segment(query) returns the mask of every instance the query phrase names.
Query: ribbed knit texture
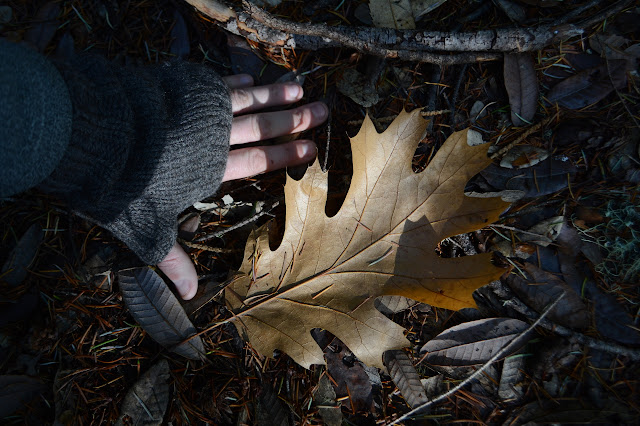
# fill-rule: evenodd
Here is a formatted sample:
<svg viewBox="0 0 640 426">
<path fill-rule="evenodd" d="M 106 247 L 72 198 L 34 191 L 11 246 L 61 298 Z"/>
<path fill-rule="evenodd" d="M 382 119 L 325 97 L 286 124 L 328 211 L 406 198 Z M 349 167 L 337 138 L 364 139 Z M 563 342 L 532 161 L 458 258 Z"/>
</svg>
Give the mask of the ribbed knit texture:
<svg viewBox="0 0 640 426">
<path fill-rule="evenodd" d="M 56 68 L 41 55 L 23 46 L 0 39 L 0 199 L 26 190 L 40 183 L 55 169 L 66 149 L 71 132 L 71 105 L 66 85 Z"/>
<path fill-rule="evenodd" d="M 42 189 L 65 198 L 77 213 L 109 230 L 148 264 L 156 264 L 164 258 L 176 240 L 177 230 L 177 215 L 195 202 L 215 193 L 225 172 L 232 116 L 228 88 L 217 74 L 205 66 L 181 62 L 152 67 L 124 68 L 92 54 L 73 58 L 70 63 L 55 63 L 67 85 L 73 108 L 72 133 L 69 146 L 55 171 L 41 184 Z"/>
</svg>

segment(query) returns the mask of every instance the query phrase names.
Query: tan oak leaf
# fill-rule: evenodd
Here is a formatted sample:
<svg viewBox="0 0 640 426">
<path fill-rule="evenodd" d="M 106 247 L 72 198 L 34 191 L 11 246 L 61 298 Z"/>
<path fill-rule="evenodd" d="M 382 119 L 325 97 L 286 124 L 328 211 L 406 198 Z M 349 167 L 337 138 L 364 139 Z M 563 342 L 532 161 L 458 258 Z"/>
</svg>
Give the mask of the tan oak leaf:
<svg viewBox="0 0 640 426">
<path fill-rule="evenodd" d="M 366 118 L 358 134 L 351 139 L 353 175 L 349 191 L 338 213 L 331 217 L 326 217 L 327 177 L 316 160 L 299 182 L 288 177 L 285 188 L 286 216 L 284 235 L 280 246 L 272 252 L 266 226 L 254 232 L 247 243 L 243 263 L 225 290 L 226 303 L 234 315 L 231 320 L 245 339 L 261 354 L 271 356 L 276 349 L 284 351 L 303 367 L 324 363 L 323 352 L 311 336 L 312 328 L 322 328 L 334 334 L 364 363 L 383 368 L 382 354 L 387 350 L 398 349 L 409 345 L 402 328 L 375 309 L 374 300 L 379 296 L 398 295 L 440 307 L 455 309 L 476 306 L 471 295 L 474 290 L 499 277 L 505 271 L 492 265 L 490 254 L 456 258 L 440 258 L 435 247 L 445 238 L 479 229 L 497 220 L 508 204 L 496 198 L 473 198 L 463 195 L 466 182 L 490 163 L 480 135 L 471 129 L 457 132 L 450 136 L 424 170 L 416 174 L 412 169 L 412 157 L 426 130 L 427 121 L 416 110 L 410 113 L 402 112 L 383 134 L 379 134 L 370 119 Z"/>
</svg>

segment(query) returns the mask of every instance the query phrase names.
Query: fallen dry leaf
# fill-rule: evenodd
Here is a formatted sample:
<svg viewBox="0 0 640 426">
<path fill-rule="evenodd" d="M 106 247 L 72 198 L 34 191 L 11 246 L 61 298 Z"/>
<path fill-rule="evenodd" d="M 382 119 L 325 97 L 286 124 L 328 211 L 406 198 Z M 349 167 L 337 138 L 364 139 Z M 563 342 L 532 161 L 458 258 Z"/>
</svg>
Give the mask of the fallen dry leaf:
<svg viewBox="0 0 640 426">
<path fill-rule="evenodd" d="M 196 330 L 177 299 L 158 274 L 151 269 L 146 267 L 122 270 L 118 273 L 120 288 L 123 300 L 134 318 L 140 325 L 155 341 L 172 351 L 189 359 L 198 360 L 206 358 L 206 353 L 202 339 L 196 335 Z"/>
<path fill-rule="evenodd" d="M 170 375 L 170 369 L 167 360 L 161 359 L 139 378 L 135 384 L 129 389 L 122 403 L 119 417 L 116 426 L 125 425 L 161 425 L 169 402 L 170 388 L 168 382 Z"/>
<path fill-rule="evenodd" d="M 416 29 L 413 13 L 412 5 L 409 0 L 370 0 L 369 3 L 371 17 L 375 26 L 381 28 L 408 29 Z"/>
<path fill-rule="evenodd" d="M 246 246 L 244 260 L 239 274 L 232 278 L 225 292 L 226 303 L 235 315 L 231 320 L 259 353 L 269 356 L 277 349 L 284 351 L 303 367 L 324 363 L 322 351 L 310 335 L 313 328 L 323 328 L 338 337 L 363 363 L 383 368 L 382 355 L 386 350 L 399 349 L 409 345 L 402 328 L 374 308 L 375 297 L 386 295 L 399 295 L 442 308 L 455 309 L 475 306 L 471 293 L 477 288 L 499 277 L 504 271 L 492 265 L 488 254 L 458 258 L 440 258 L 435 251 L 437 244 L 445 238 L 475 230 L 495 221 L 509 204 L 495 198 L 471 198 L 464 195 L 466 182 L 489 164 L 486 145 L 478 145 L 482 136 L 471 130 L 459 131 L 450 136 L 423 172 L 415 173 L 412 169 L 412 158 L 428 124 L 417 109 L 410 113 L 402 112 L 383 134 L 378 134 L 368 116 L 358 134 L 351 141 L 354 165 L 351 186 L 338 213 L 331 217 L 326 217 L 327 177 L 316 160 L 299 182 L 289 178 L 285 187 L 286 215 L 284 235 L 280 246 L 272 252 L 266 227 L 253 233 Z"/>
<path fill-rule="evenodd" d="M 387 371 L 389 375 L 409 406 L 409 407 L 414 408 L 427 402 L 428 398 L 426 396 L 425 389 L 421 382 L 419 373 L 406 353 L 400 350 L 394 350 L 384 352 L 384 361 L 387 366 Z"/>
<path fill-rule="evenodd" d="M 442 366 L 467 366 L 483 364 L 488 361 L 491 357 L 509 344 L 518 336 L 527 330 L 528 324 L 517 319 L 505 318 L 487 318 L 459 324 L 444 331 L 428 342 L 419 350 L 425 362 L 431 365 Z M 512 352 L 520 348 L 514 347 Z M 522 344 L 527 343 L 523 339 Z"/>
<path fill-rule="evenodd" d="M 521 126 L 532 123 L 537 109 L 538 101 L 538 82 L 533 59 L 529 53 L 521 54 L 506 54 L 504 58 L 504 78 L 511 108 L 511 121 L 516 126 Z"/>
</svg>

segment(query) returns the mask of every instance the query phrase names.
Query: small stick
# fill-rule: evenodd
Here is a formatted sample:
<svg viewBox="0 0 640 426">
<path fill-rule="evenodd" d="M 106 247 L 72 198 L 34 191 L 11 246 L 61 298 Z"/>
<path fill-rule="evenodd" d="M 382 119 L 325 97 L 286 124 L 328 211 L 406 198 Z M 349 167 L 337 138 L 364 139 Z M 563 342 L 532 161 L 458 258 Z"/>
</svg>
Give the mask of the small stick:
<svg viewBox="0 0 640 426">
<path fill-rule="evenodd" d="M 491 155 L 490 159 L 495 159 L 504 155 L 508 151 L 512 148 L 520 143 L 532 134 L 540 130 L 542 127 L 547 125 L 551 121 L 556 119 L 559 115 L 559 111 L 555 116 L 549 117 L 541 122 L 534 125 L 529 128 L 521 135 L 517 139 L 510 143 L 504 146 L 498 151 Z"/>
<path fill-rule="evenodd" d="M 255 221 L 261 217 L 269 213 L 271 210 L 279 205 L 279 201 L 277 201 L 272 204 L 270 208 L 265 209 L 251 217 L 222 230 L 212 234 L 205 235 L 196 239 L 195 242 L 198 243 L 206 241 L 211 239 L 220 237 L 225 234 L 248 224 Z"/>
<path fill-rule="evenodd" d="M 549 305 L 536 321 L 524 331 L 516 336 L 505 346 L 487 361 L 484 365 L 455 387 L 441 395 L 417 407 L 389 424 L 390 426 L 398 424 L 402 421 L 411 419 L 411 417 L 419 414 L 432 405 L 449 397 L 461 389 L 482 374 L 494 362 L 510 351 L 515 345 L 519 343 L 522 338 L 540 324 L 541 322 L 556 305 L 562 300 L 566 293 L 564 292 L 550 305 Z"/>
<path fill-rule="evenodd" d="M 181 244 L 191 248 L 217 253 L 231 253 L 238 252 L 238 249 L 226 249 L 207 246 L 207 245 L 190 242 L 180 238 L 176 240 Z"/>
</svg>

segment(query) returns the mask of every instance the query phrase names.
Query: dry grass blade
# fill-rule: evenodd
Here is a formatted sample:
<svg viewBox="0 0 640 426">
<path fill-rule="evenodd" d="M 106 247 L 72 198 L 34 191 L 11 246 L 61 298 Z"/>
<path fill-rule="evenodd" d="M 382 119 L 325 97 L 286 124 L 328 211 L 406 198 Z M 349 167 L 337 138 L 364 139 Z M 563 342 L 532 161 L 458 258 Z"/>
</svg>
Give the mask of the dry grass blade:
<svg viewBox="0 0 640 426">
<path fill-rule="evenodd" d="M 119 272 L 120 287 L 124 301 L 134 318 L 151 337 L 160 344 L 174 352 L 187 358 L 196 360 L 205 358 L 205 351 L 203 341 L 196 335 L 196 330 L 177 299 L 160 277 L 150 267 L 127 269 Z"/>
<path fill-rule="evenodd" d="M 393 350 L 384 352 L 384 362 L 387 367 L 387 371 L 407 403 L 412 408 L 424 403 L 427 401 L 424 387 L 421 382 L 420 377 L 416 369 L 406 353 L 400 350 Z"/>
<path fill-rule="evenodd" d="M 145 373 L 140 378 L 127 393 L 122 404 L 119 418 L 116 425 L 147 425 L 149 426 L 162 424 L 169 400 L 169 386 L 168 381 L 170 374 L 169 366 L 167 361 L 163 359 L 154 365 Z"/>
</svg>

